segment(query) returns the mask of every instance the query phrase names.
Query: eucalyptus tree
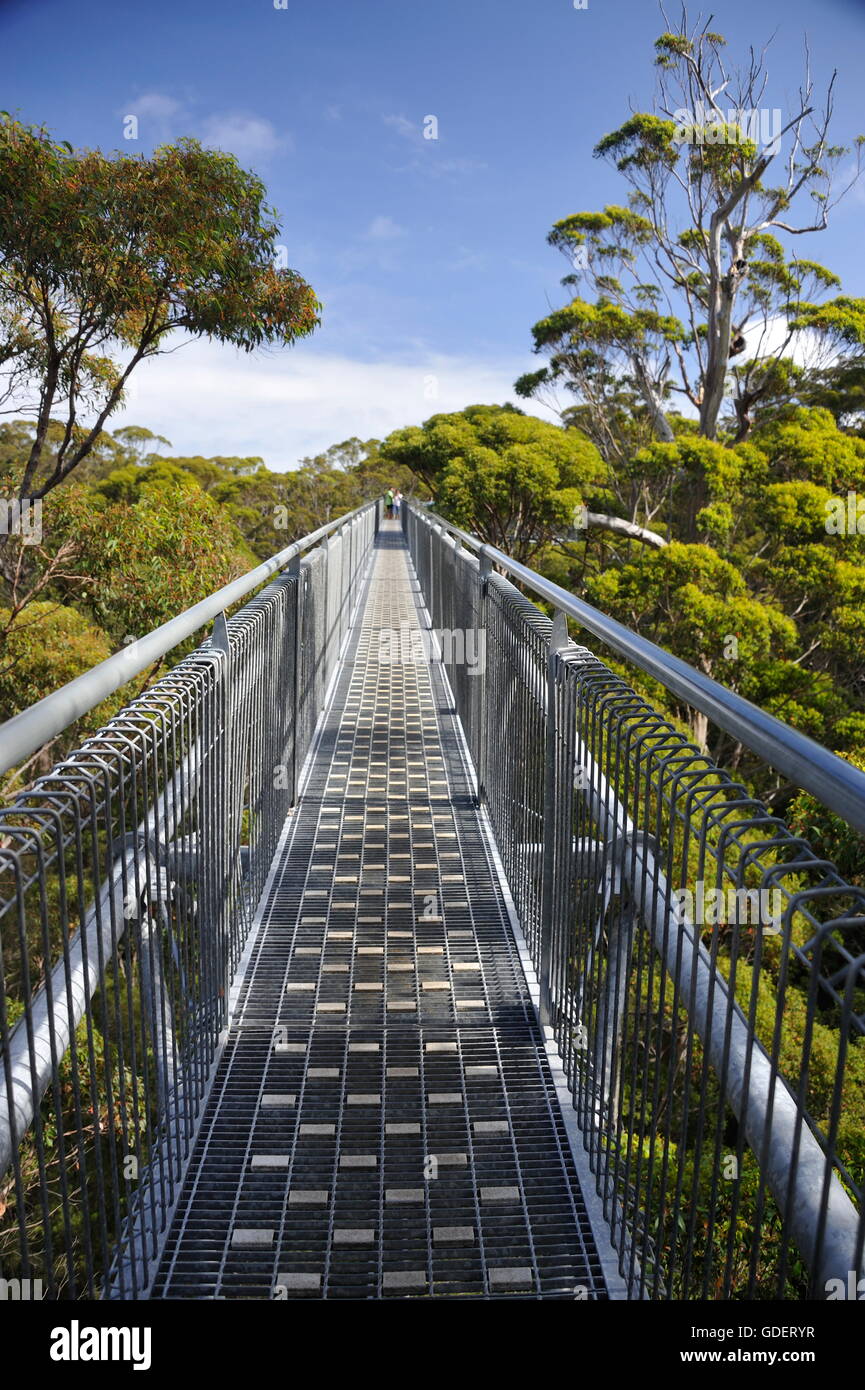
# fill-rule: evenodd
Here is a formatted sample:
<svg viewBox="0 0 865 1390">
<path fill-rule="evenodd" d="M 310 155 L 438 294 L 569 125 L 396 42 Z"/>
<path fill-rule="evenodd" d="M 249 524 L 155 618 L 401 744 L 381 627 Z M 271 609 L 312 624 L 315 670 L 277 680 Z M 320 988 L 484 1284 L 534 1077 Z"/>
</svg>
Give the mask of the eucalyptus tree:
<svg viewBox="0 0 865 1390">
<path fill-rule="evenodd" d="M 692 416 L 701 437 L 746 440 L 761 401 L 791 400 L 845 346 L 865 344 L 865 302 L 837 294 L 841 284 L 832 271 L 790 249 L 802 235 L 823 231 L 836 204 L 858 177 L 864 137 L 857 138 L 850 172 L 850 148 L 830 142 L 836 75 L 818 99 L 806 49 L 805 70 L 797 98 L 789 110 L 767 107 L 767 49 L 751 54 L 738 69 L 726 63 L 724 39 L 705 24 L 690 27 L 684 8 L 678 29 L 661 34 L 655 45 L 657 88 L 652 110 L 636 112 L 596 144 L 595 156 L 612 161 L 630 191 L 625 204 L 574 213 L 555 223 L 547 239 L 572 263 L 563 283 L 572 297 L 534 325 L 534 346 L 548 364 L 518 380 L 517 394 L 553 399 L 561 386 L 577 400 L 572 412 L 609 462 L 628 474 L 635 451 L 653 438 L 670 444 L 678 437 L 677 415 Z M 794 366 L 794 344 L 807 343 L 810 359 L 805 369 Z"/>
<path fill-rule="evenodd" d="M 227 154 L 205 149 L 189 138 L 157 149 L 150 157 L 79 150 L 0 112 L 0 405 L 16 416 L 31 416 L 35 426 L 24 466 L 13 483 L 19 498 L 41 498 L 70 476 L 97 445 L 107 420 L 122 402 L 130 375 L 140 363 L 175 346 L 174 334 L 202 336 L 249 351 L 262 345 L 288 345 L 316 328 L 320 310 L 312 289 L 296 271 L 277 267 L 277 225 L 260 180 Z"/>
</svg>

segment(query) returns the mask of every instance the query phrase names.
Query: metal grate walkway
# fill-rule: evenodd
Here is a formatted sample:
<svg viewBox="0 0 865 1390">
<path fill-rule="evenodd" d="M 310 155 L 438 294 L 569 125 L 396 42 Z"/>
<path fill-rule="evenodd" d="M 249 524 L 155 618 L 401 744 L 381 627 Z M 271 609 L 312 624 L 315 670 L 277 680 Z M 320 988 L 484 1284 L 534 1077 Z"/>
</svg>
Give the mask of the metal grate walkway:
<svg viewBox="0 0 865 1390">
<path fill-rule="evenodd" d="M 298 809 L 290 818 L 269 879 L 231 1028 L 152 1292 L 164 1298 L 365 1298 L 431 1296 L 606 1298 L 606 1290 L 552 1077 L 502 893 L 490 860 L 438 664 L 392 659 L 393 634 L 404 658 L 420 630 L 421 615 L 401 533 L 387 524 L 379 536 L 370 578 Z"/>
</svg>

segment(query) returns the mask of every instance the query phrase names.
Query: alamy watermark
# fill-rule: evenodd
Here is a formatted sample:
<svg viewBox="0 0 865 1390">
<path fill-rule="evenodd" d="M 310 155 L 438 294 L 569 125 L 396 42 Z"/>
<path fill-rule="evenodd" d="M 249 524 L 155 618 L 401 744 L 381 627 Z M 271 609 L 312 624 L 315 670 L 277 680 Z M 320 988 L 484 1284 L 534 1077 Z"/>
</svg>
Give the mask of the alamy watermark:
<svg viewBox="0 0 865 1390">
<path fill-rule="evenodd" d="M 857 1272 L 850 1270 L 847 1274 L 846 1281 L 840 1277 L 829 1278 L 825 1283 L 826 1301 L 846 1300 L 853 1301 L 865 1301 L 865 1277 L 858 1277 Z"/>
<path fill-rule="evenodd" d="M 832 535 L 865 535 L 865 496 L 861 496 L 853 491 L 848 491 L 846 498 L 842 497 L 831 497 L 824 503 L 824 525 L 826 533 Z"/>
<path fill-rule="evenodd" d="M 11 1301 L 41 1301 L 44 1297 L 44 1281 L 40 1279 L 12 1279 L 0 1278 L 0 1302 Z"/>
<path fill-rule="evenodd" d="M 0 535 L 20 535 L 25 544 L 40 544 L 42 540 L 42 498 L 6 499 L 0 498 Z"/>
<path fill-rule="evenodd" d="M 418 629 L 405 622 L 398 628 L 382 628 L 379 634 L 379 662 L 385 665 L 402 665 L 425 664 L 440 658 L 445 665 L 467 666 L 469 675 L 484 674 L 486 662 L 486 632 L 482 629 Z"/>
<path fill-rule="evenodd" d="M 731 108 L 724 112 L 706 108 L 698 100 L 693 111 L 681 108 L 672 115 L 677 127 L 673 136 L 673 143 L 695 145 L 733 145 L 748 142 L 773 154 L 779 151 L 782 131 L 782 116 L 780 108 Z"/>
<path fill-rule="evenodd" d="M 51 1330 L 50 1360 L 57 1362 L 131 1362 L 134 1371 L 149 1369 L 152 1361 L 151 1344 L 152 1332 L 149 1327 L 109 1326 L 82 1326 L 78 1320 L 72 1320 L 68 1327 L 58 1326 Z"/>
<path fill-rule="evenodd" d="M 772 935 L 780 933 L 784 914 L 784 895 L 780 889 L 734 888 L 720 888 L 705 884 L 703 880 L 697 880 L 694 892 L 689 888 L 674 889 L 671 893 L 674 919 L 681 926 L 689 922 L 698 925 L 742 925 L 760 927 L 765 934 Z"/>
</svg>

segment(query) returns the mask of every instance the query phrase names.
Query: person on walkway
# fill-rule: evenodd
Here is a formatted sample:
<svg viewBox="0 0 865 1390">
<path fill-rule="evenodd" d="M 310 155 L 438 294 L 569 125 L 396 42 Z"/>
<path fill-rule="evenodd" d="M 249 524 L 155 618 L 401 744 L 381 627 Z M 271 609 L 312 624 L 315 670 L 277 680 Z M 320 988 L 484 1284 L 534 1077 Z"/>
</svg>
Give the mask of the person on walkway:
<svg viewBox="0 0 865 1390">
<path fill-rule="evenodd" d="M 394 514 L 398 520 L 400 513 L 400 509 L 402 497 L 401 491 L 398 488 L 394 494 L 393 500 Z"/>
<path fill-rule="evenodd" d="M 394 514 L 394 495 L 392 490 L 389 488 L 385 495 L 385 510 L 386 518 L 392 519 Z"/>
</svg>

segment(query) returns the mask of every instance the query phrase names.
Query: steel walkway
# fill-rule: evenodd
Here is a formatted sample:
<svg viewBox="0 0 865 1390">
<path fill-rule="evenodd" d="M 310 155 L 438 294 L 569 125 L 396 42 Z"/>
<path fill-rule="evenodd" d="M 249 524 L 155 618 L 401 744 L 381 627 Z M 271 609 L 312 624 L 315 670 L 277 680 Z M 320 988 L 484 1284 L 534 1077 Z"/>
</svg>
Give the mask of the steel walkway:
<svg viewBox="0 0 865 1390">
<path fill-rule="evenodd" d="M 480 821 L 440 665 L 415 656 L 424 616 L 400 531 L 385 524 L 297 809 L 289 818 L 260 907 L 237 1005 L 151 1295 L 165 1298 L 589 1297 L 608 1296 L 554 1083 L 506 906 Z"/>
<path fill-rule="evenodd" d="M 61 734 L 68 752 L 0 807 L 0 1293 L 38 1288 L 47 1300 L 416 1299 L 832 1300 L 865 1282 L 865 1205 L 856 1065 L 865 1032 L 865 891 L 756 791 L 785 777 L 856 835 L 865 829 L 865 773 L 508 555 L 420 505 L 381 526 L 381 498 L 325 523 L 0 727 L 0 770 L 22 769 Z M 76 723 L 197 634 L 199 644 L 75 748 Z M 696 715 L 709 719 L 715 748 L 747 750 L 747 785 L 685 735 Z M 568 634 L 568 621 L 617 656 L 613 667 Z"/>
</svg>

